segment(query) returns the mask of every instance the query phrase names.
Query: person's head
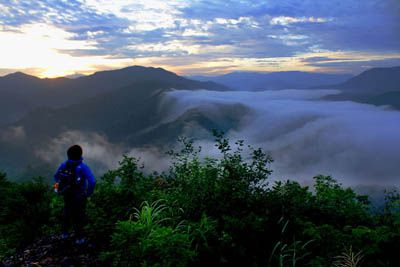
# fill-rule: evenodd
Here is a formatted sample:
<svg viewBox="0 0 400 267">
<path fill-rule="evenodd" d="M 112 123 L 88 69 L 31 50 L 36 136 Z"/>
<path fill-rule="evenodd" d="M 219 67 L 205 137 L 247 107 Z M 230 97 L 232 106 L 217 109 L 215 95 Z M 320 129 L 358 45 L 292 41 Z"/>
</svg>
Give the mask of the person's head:
<svg viewBox="0 0 400 267">
<path fill-rule="evenodd" d="M 67 155 L 69 160 L 80 160 L 82 156 L 83 150 L 82 152 L 82 148 L 78 145 L 72 145 L 67 151 Z"/>
</svg>

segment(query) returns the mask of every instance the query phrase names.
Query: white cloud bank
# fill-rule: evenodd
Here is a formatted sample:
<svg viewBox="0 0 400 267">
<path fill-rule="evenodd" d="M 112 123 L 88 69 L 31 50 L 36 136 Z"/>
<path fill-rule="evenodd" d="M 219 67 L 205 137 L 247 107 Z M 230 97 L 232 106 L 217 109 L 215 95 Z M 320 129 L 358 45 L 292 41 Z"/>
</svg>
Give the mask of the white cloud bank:
<svg viewBox="0 0 400 267">
<path fill-rule="evenodd" d="M 243 121 L 240 130 L 228 132 L 228 136 L 234 139 L 244 139 L 251 144 L 262 147 L 271 153 L 275 161 L 273 178 L 277 179 L 288 178 L 301 180 L 306 182 L 318 174 L 332 175 L 346 185 L 370 184 L 393 185 L 398 185 L 399 169 L 398 165 L 400 158 L 398 151 L 400 151 L 400 112 L 364 104 L 355 103 L 350 101 L 322 101 L 319 97 L 336 92 L 323 90 L 284 90 L 280 91 L 247 92 L 175 91 L 170 93 L 169 97 L 176 99 L 176 105 L 175 114 L 180 113 L 190 108 L 206 104 L 235 104 L 240 103 L 254 110 L 254 116 L 248 117 Z"/>
<path fill-rule="evenodd" d="M 286 26 L 291 24 L 300 23 L 324 23 L 333 20 L 330 18 L 310 17 L 297 17 L 283 16 L 279 16 L 271 19 L 270 22 L 271 25 L 279 25 Z"/>
<path fill-rule="evenodd" d="M 219 92 L 203 90 L 199 91 L 176 90 L 168 93 L 165 97 L 165 101 L 170 104 L 169 111 L 165 116 L 164 121 L 172 121 L 191 108 L 199 108 L 208 114 L 221 111 L 215 106 L 241 104 L 253 110 L 242 119 L 239 129 L 226 133 L 232 140 L 243 139 L 254 147 L 261 147 L 271 154 L 275 161 L 272 165 L 273 172 L 272 179 L 294 179 L 308 184 L 312 177 L 319 174 L 331 175 L 344 184 L 350 186 L 364 185 L 399 186 L 400 112 L 383 107 L 379 107 L 347 101 L 329 101 L 321 100 L 322 96 L 338 93 L 333 90 L 292 90 L 249 92 L 239 91 Z M 141 158 L 147 171 L 166 171 L 171 161 L 160 147 L 127 147 L 121 144 L 113 144 L 105 136 L 94 133 L 86 133 L 78 131 L 67 131 L 50 142 L 47 147 L 35 153 L 43 160 L 50 163 L 57 163 L 65 159 L 67 147 L 76 143 L 82 145 L 86 161 L 100 173 L 109 169 L 117 167 L 124 154 Z M 212 140 L 198 140 L 197 145 L 203 146 L 202 156 L 218 156 Z M 216 117 L 224 114 L 215 114 Z"/>
</svg>

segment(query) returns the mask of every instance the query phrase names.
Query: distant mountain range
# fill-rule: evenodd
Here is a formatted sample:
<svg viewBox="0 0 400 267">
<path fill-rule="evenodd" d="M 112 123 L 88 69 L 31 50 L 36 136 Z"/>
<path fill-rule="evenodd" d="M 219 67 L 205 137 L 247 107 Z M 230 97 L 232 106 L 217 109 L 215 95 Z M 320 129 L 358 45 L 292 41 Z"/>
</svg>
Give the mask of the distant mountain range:
<svg viewBox="0 0 400 267">
<path fill-rule="evenodd" d="M 229 87 L 235 90 L 255 91 L 260 90 L 301 89 L 337 89 L 343 92 L 337 95 L 333 95 L 325 98 L 331 100 L 349 100 L 377 105 L 389 105 L 400 110 L 400 65 L 399 67 L 379 68 L 373 68 L 365 71 L 354 77 L 348 74 L 335 74 L 315 73 L 295 71 L 283 72 L 234 72 L 218 76 L 190 76 L 190 78 L 205 81 L 212 81 Z"/>
<path fill-rule="evenodd" d="M 383 93 L 400 90 L 400 66 L 396 67 L 384 68 L 373 68 L 363 72 L 360 74 L 342 83 L 337 84 L 327 87 L 342 90 L 343 92 L 362 93 L 374 94 Z"/>
<path fill-rule="evenodd" d="M 132 145 L 142 145 L 148 143 L 153 144 L 159 142 L 164 144 L 169 141 L 175 141 L 176 137 L 181 133 L 186 123 L 197 123 L 210 130 L 214 126 L 224 124 L 224 122 L 213 119 L 212 115 L 207 116 L 207 111 L 191 110 L 171 122 L 164 122 L 163 120 L 173 103 L 164 103 L 164 94 L 172 88 L 177 90 L 182 89 L 196 90 L 200 88 L 209 89 L 202 83 L 198 83 L 187 80 L 176 82 L 161 81 L 156 79 L 152 81 L 140 81 L 125 87 L 102 94 L 63 108 L 42 108 L 32 111 L 22 119 L 14 123 L 15 126 L 23 127 L 30 140 L 39 143 L 47 138 L 55 137 L 67 129 L 101 133 L 107 135 L 112 142 L 122 142 Z M 221 112 L 225 115 L 230 112 L 238 112 L 221 106 Z M 227 130 L 235 126 L 228 123 Z M 170 131 L 165 131 L 166 127 Z"/>
<path fill-rule="evenodd" d="M 22 117 L 30 111 L 36 108 L 41 107 L 58 108 L 81 102 L 82 100 L 140 82 L 151 81 L 156 81 L 169 83 L 172 88 L 175 84 L 178 86 L 185 86 L 188 88 L 198 88 L 214 90 L 227 90 L 227 87 L 211 82 L 204 82 L 192 80 L 179 76 L 173 73 L 160 68 L 149 68 L 138 66 L 123 68 L 124 69 L 97 72 L 91 75 L 79 77 L 75 79 L 64 78 L 42 79 L 19 72 L 0 77 L 0 115 L 0 125 L 10 123 Z"/>
<path fill-rule="evenodd" d="M 381 68 L 376 68 L 370 69 L 342 83 L 331 85 L 319 86 L 325 88 L 342 90 L 341 94 L 329 97 L 329 99 L 336 100 L 349 100 L 377 105 L 389 105 L 400 110 L 400 65 L 399 67 Z"/>
<path fill-rule="evenodd" d="M 204 81 L 211 81 L 222 84 L 236 90 L 254 91 L 263 90 L 296 89 L 303 89 L 326 84 L 328 85 L 341 83 L 346 81 L 353 76 L 349 74 L 333 74 L 319 73 L 295 71 L 289 71 L 285 72 L 234 72 L 218 76 L 189 76 L 189 78 Z"/>
<path fill-rule="evenodd" d="M 67 131 L 76 130 L 101 134 L 114 144 L 123 144 L 130 148 L 149 144 L 161 147 L 170 145 L 180 135 L 202 138 L 210 135 L 210 129 L 216 128 L 226 131 L 237 129 L 243 117 L 251 114 L 252 110 L 240 104 L 221 104 L 211 108 L 206 104 L 184 111 L 172 118 L 166 119 L 174 106 L 173 100 L 165 98 L 166 94 L 172 90 L 196 90 L 200 89 L 213 90 L 229 90 L 229 86 L 235 85 L 238 91 L 247 83 L 252 90 L 262 90 L 261 84 L 270 84 L 269 89 L 283 89 L 284 83 L 291 88 L 306 88 L 317 84 L 314 88 L 340 89 L 342 93 L 335 99 L 348 99 L 378 105 L 391 105 L 400 109 L 400 89 L 399 85 L 400 67 L 372 69 L 354 77 L 347 75 L 316 74 L 297 72 L 285 72 L 265 74 L 253 73 L 233 73 L 211 81 L 198 81 L 182 77 L 163 69 L 135 66 L 118 70 L 98 72 L 92 75 L 72 79 L 66 78 L 42 79 L 18 72 L 0 78 L 0 124 L 4 125 L 0 128 L 0 170 L 15 171 L 27 166 L 38 166 L 43 167 L 33 151 L 44 146 Z M 12 135 L 24 136 L 13 143 L 7 138 Z M 328 82 L 340 81 L 334 85 L 320 86 Z M 284 76 L 288 77 L 286 82 Z"/>
<path fill-rule="evenodd" d="M 202 82 L 188 79 L 162 69 L 139 67 L 135 66 L 119 70 L 100 72 L 73 80 L 65 78 L 51 79 L 41 79 L 21 73 L 11 74 L 0 78 L 0 96 L 7 96 L 9 105 L 1 108 L 9 110 L 9 114 L 2 113 L 2 120 L 7 122 L 0 131 L 0 170 L 4 169 L 11 173 L 16 170 L 21 171 L 22 166 L 34 168 L 43 168 L 42 164 L 34 152 L 48 144 L 55 138 L 67 131 L 77 130 L 84 133 L 96 133 L 106 136 L 110 142 L 124 144 L 128 147 L 147 144 L 158 145 L 167 145 L 189 129 L 195 132 L 197 136 L 208 134 L 212 128 L 219 128 L 227 131 L 234 128 L 242 115 L 246 115 L 247 109 L 239 105 L 222 105 L 212 112 L 205 109 L 191 109 L 170 121 L 164 119 L 174 103 L 165 102 L 165 93 L 171 90 L 196 90 L 200 89 L 213 90 L 229 90 L 226 86 L 220 85 L 213 82 Z M 20 128 L 24 137 L 14 142 L 6 137 L 14 134 Z M 222 114 L 224 116 L 215 116 L 215 112 Z M 35 173 L 31 168 L 30 173 Z"/>
</svg>

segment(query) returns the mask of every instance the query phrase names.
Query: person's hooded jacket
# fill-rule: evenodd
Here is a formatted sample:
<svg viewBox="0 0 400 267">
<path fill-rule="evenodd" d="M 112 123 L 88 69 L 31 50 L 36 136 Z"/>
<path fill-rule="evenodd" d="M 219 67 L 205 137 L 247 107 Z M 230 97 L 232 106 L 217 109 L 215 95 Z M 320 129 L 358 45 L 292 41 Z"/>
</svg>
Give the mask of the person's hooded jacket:
<svg viewBox="0 0 400 267">
<path fill-rule="evenodd" d="M 82 183 L 81 187 L 77 189 L 77 190 L 73 193 L 83 195 L 87 197 L 90 197 L 93 193 L 96 182 L 96 180 L 89 167 L 84 163 L 83 162 L 83 158 L 82 158 L 78 160 L 73 160 L 69 159 L 61 164 L 54 176 L 55 183 L 60 181 L 60 179 L 59 175 L 61 171 L 67 167 L 67 165 L 75 167 L 75 169 L 77 177 L 80 177 L 84 179 L 84 183 Z"/>
</svg>

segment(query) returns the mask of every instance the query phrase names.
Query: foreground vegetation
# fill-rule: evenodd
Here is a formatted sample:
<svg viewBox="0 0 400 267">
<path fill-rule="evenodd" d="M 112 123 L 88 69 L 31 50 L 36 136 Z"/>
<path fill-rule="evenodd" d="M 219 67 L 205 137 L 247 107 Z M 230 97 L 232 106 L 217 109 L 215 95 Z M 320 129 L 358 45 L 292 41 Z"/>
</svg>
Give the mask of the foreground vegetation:
<svg viewBox="0 0 400 267">
<path fill-rule="evenodd" d="M 272 159 L 260 149 L 254 149 L 239 141 L 232 145 L 221 133 L 216 133 L 216 145 L 221 153 L 219 158 L 198 159 L 199 148 L 195 148 L 190 140 L 182 139 L 182 150 L 168 152 L 174 161 L 168 173 L 145 175 L 138 159 L 128 157 L 124 158 L 117 169 L 108 171 L 99 181 L 95 192 L 88 204 L 88 217 L 87 234 L 98 249 L 103 265 L 126 266 L 342 266 L 400 266 L 400 258 L 397 254 L 400 250 L 400 196 L 395 192 L 388 193 L 384 208 L 378 212 L 374 211 L 366 196 L 357 195 L 352 189 L 344 188 L 329 176 L 315 176 L 313 188 L 305 187 L 294 181 L 278 182 L 267 186 Z M 59 232 L 59 218 L 62 208 L 62 198 L 54 194 L 46 183 L 39 179 L 24 183 L 14 183 L 7 180 L 5 174 L 0 174 L 0 256 L 5 257 L 24 247 L 38 237 Z"/>
</svg>

